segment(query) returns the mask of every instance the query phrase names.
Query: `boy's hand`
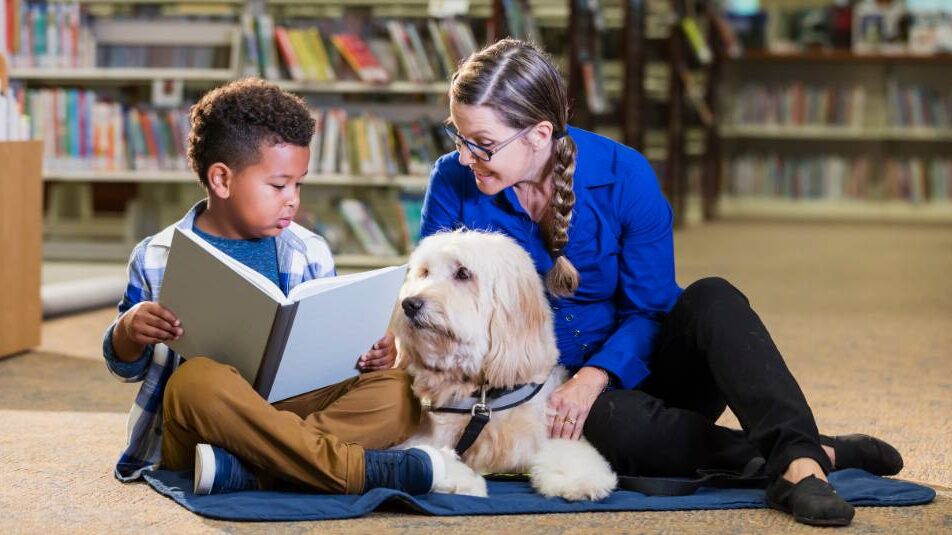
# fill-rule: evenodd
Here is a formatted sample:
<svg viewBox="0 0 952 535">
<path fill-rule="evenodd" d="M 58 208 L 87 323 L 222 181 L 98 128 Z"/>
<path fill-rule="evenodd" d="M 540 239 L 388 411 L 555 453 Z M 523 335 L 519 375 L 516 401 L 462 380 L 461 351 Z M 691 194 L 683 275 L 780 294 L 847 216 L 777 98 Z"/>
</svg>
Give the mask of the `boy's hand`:
<svg viewBox="0 0 952 535">
<path fill-rule="evenodd" d="M 130 342 L 142 346 L 178 339 L 184 334 L 179 319 L 171 312 L 156 302 L 144 301 L 129 309 L 120 319 L 116 331 L 121 330 L 121 336 Z"/>
<path fill-rule="evenodd" d="M 373 345 L 371 349 L 359 357 L 357 365 L 362 372 L 366 372 L 392 368 L 396 359 L 397 354 L 395 340 L 394 336 L 391 332 L 387 332 L 384 337 L 379 340 Z"/>
</svg>

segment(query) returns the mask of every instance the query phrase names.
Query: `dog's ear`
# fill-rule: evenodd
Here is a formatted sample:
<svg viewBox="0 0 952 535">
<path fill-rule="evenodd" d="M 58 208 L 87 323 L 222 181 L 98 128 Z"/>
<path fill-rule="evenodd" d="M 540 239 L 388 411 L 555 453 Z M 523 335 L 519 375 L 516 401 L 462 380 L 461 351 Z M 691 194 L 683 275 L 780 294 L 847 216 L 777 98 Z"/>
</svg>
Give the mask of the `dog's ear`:
<svg viewBox="0 0 952 535">
<path fill-rule="evenodd" d="M 483 363 L 485 378 L 490 384 L 510 386 L 527 381 L 540 374 L 546 374 L 556 364 L 557 354 L 552 326 L 551 312 L 538 276 L 534 270 L 518 270 L 514 273 L 504 273 L 497 277 L 492 289 L 494 307 L 489 324 L 489 347 Z"/>
</svg>

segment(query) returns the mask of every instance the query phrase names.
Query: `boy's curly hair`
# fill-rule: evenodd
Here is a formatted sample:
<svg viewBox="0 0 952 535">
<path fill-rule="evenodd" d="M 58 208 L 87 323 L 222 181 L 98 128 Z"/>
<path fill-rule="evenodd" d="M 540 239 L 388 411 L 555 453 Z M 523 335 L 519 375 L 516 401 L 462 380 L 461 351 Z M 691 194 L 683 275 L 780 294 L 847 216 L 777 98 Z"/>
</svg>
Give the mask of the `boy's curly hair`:
<svg viewBox="0 0 952 535">
<path fill-rule="evenodd" d="M 246 78 L 219 87 L 205 94 L 190 110 L 191 129 L 188 136 L 187 155 L 190 167 L 196 172 L 203 187 L 208 188 L 207 175 L 209 167 L 216 162 L 222 162 L 237 172 L 257 162 L 260 157 L 260 150 L 266 143 L 270 146 L 287 143 L 303 147 L 308 147 L 315 130 L 315 123 L 305 103 L 300 97 L 284 91 L 275 85 L 256 78 Z"/>
</svg>

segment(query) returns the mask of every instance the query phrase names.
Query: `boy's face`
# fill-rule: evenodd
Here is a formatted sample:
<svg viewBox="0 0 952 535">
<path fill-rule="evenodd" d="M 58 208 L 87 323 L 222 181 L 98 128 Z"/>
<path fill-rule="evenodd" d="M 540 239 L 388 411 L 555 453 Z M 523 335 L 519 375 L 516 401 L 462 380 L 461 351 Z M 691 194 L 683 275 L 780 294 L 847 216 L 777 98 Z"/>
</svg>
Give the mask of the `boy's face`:
<svg viewBox="0 0 952 535">
<path fill-rule="evenodd" d="M 261 148 L 259 161 L 248 166 L 233 176 L 228 187 L 228 196 L 222 200 L 229 215 L 231 230 L 240 238 L 249 239 L 276 236 L 293 221 L 300 202 L 300 188 L 306 174 L 310 156 L 310 148 L 289 144 L 279 144 L 272 146 L 265 145 Z"/>
</svg>

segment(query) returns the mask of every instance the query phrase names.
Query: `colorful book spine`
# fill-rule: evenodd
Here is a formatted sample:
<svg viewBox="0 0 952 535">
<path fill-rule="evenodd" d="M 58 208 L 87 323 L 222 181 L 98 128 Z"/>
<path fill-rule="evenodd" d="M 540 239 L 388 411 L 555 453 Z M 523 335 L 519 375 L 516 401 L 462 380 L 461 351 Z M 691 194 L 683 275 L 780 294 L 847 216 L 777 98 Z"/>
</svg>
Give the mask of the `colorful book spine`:
<svg viewBox="0 0 952 535">
<path fill-rule="evenodd" d="M 362 81 L 373 83 L 386 83 L 390 81 L 390 75 L 383 67 L 378 59 L 372 52 L 368 45 L 357 34 L 339 33 L 331 37 L 332 42 L 353 70 Z"/>
<path fill-rule="evenodd" d="M 282 26 L 275 26 L 274 33 L 278 51 L 283 62 L 288 71 L 291 79 L 297 81 L 303 81 L 305 78 L 304 72 L 301 65 L 301 61 L 292 43 L 286 28 Z"/>
</svg>

